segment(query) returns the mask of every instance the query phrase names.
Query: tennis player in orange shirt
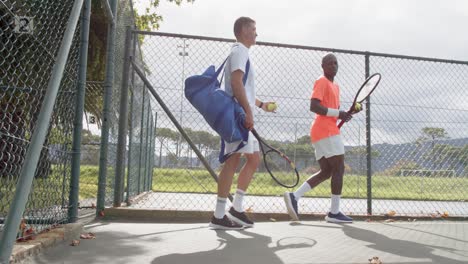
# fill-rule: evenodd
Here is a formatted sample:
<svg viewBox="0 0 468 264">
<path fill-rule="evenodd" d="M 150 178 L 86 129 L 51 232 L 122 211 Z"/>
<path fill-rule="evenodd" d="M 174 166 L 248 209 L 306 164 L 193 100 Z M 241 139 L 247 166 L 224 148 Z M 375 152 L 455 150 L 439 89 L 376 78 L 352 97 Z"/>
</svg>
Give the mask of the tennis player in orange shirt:
<svg viewBox="0 0 468 264">
<path fill-rule="evenodd" d="M 310 111 L 316 113 L 316 117 L 311 127 L 310 133 L 312 145 L 314 146 L 316 158 L 320 166 L 320 171 L 313 175 L 294 192 L 285 192 L 284 197 L 289 214 L 293 220 L 299 220 L 298 215 L 298 200 L 306 193 L 324 181 L 331 177 L 331 208 L 325 218 L 327 222 L 344 223 L 352 222 L 352 218 L 345 215 L 341 212 L 339 207 L 343 183 L 344 167 L 344 146 L 337 123 L 338 119 L 349 121 L 353 116 L 345 111 L 339 111 L 340 104 L 339 97 L 340 93 L 339 86 L 334 82 L 334 78 L 338 70 L 338 63 L 335 54 L 327 54 L 322 59 L 322 67 L 324 75 L 318 78 L 315 82 L 311 98 Z"/>
</svg>

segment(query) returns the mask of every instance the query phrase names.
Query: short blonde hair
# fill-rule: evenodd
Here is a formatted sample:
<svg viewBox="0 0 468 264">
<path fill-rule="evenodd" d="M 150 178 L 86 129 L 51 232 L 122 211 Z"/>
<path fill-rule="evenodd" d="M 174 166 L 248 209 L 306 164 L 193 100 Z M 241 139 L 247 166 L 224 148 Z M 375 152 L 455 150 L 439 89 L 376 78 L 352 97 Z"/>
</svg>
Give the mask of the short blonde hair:
<svg viewBox="0 0 468 264">
<path fill-rule="evenodd" d="M 243 28 L 247 25 L 251 23 L 255 23 L 256 22 L 252 19 L 248 17 L 240 17 L 235 21 L 234 26 L 234 34 L 236 38 L 240 38 L 239 37 L 241 33 Z"/>
</svg>

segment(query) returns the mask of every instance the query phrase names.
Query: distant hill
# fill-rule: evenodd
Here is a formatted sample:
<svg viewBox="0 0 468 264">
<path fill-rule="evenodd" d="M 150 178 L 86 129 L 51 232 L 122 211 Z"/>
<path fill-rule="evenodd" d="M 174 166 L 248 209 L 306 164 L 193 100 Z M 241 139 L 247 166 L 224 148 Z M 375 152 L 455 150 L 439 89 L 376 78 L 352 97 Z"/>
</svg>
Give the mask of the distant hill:
<svg viewBox="0 0 468 264">
<path fill-rule="evenodd" d="M 417 164 L 424 169 L 449 169 L 443 166 L 439 167 L 428 160 L 427 156 L 431 149 L 433 142 L 425 142 L 420 145 L 414 143 L 396 144 L 376 144 L 372 146 L 373 151 L 377 151 L 380 155 L 372 159 L 372 167 L 374 172 L 381 172 L 391 168 L 401 161 L 411 161 Z M 365 171 L 366 162 L 365 155 L 355 157 L 357 156 L 347 157 L 346 162 L 352 169 L 360 168 Z M 461 138 L 457 139 L 436 140 L 433 144 L 444 144 L 459 147 L 464 146 L 468 144 L 468 138 Z M 458 174 L 463 173 L 463 166 L 459 165 L 454 168 L 448 168 L 451 169 L 455 169 Z M 352 147 L 346 147 L 348 152 Z"/>
</svg>

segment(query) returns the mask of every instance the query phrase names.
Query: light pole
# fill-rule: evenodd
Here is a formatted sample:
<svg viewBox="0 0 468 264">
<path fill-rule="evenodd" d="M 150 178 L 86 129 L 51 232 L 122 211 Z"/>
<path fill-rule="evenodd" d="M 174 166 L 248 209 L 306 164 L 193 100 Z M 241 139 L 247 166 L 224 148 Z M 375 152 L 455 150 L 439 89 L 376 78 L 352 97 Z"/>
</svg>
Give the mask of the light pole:
<svg viewBox="0 0 468 264">
<path fill-rule="evenodd" d="M 186 49 L 189 47 L 189 44 L 186 44 L 186 39 L 183 39 L 183 44 L 181 45 L 177 45 L 177 49 L 178 48 L 182 50 L 178 52 L 179 56 L 182 56 L 182 65 L 181 86 L 181 90 L 180 111 L 180 124 L 182 127 L 183 123 L 183 103 L 184 97 L 185 67 L 185 57 L 189 55 Z M 182 148 L 178 146 L 181 145 L 181 136 L 179 133 L 179 138 L 177 143 L 176 146 L 176 156 L 178 159 L 179 155 L 179 150 Z"/>
</svg>

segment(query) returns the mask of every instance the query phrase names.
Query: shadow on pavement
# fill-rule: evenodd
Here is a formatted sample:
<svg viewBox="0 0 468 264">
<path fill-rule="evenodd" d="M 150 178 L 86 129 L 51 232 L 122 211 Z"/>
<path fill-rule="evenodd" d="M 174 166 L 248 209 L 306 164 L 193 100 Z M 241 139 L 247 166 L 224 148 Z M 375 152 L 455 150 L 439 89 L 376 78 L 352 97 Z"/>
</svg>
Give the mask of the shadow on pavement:
<svg viewBox="0 0 468 264">
<path fill-rule="evenodd" d="M 228 264 L 229 263 L 281 264 L 285 263 L 277 256 L 276 252 L 284 249 L 303 248 L 313 247 L 317 241 L 308 238 L 298 237 L 284 237 L 278 240 L 273 247 L 268 245 L 272 243 L 272 237 L 262 235 L 244 230 L 238 231 L 234 231 L 216 230 L 219 242 L 219 246 L 212 250 L 185 254 L 171 254 L 155 258 L 151 264 L 161 264 L 186 263 L 195 264 L 218 263 Z M 236 237 L 230 232 L 237 232 L 245 237 L 242 238 Z"/>
<path fill-rule="evenodd" d="M 135 235 L 121 231 L 117 232 L 99 232 L 96 239 L 82 240 L 79 245 L 74 247 L 70 246 L 68 241 L 57 246 L 52 249 L 44 251 L 43 253 L 32 258 L 33 263 L 37 264 L 60 263 L 105 263 L 112 259 L 112 263 L 129 263 L 125 260 L 130 256 L 138 256 L 146 253 L 146 250 L 142 249 L 139 245 L 134 243 Z M 72 262 L 64 262 L 64 259 L 72 259 Z M 152 238 L 153 242 L 159 238 Z M 89 229 L 87 231 L 93 231 Z M 104 243 L 108 245 L 100 244 Z"/>
<path fill-rule="evenodd" d="M 370 243 L 367 247 L 399 256 L 418 259 L 430 259 L 433 261 L 427 262 L 416 262 L 419 264 L 428 263 L 435 264 L 433 263 L 448 264 L 465 264 L 466 262 L 453 259 L 442 256 L 436 255 L 432 252 L 436 249 L 447 251 L 456 254 L 454 249 L 450 248 L 428 245 L 411 241 L 390 238 L 381 234 L 368 230 L 355 227 L 353 224 L 340 224 L 345 235 L 353 239 L 364 241 Z M 400 261 L 399 264 L 403 264 Z"/>
</svg>

